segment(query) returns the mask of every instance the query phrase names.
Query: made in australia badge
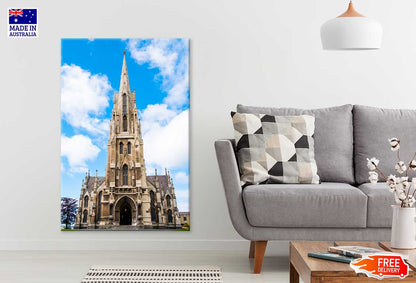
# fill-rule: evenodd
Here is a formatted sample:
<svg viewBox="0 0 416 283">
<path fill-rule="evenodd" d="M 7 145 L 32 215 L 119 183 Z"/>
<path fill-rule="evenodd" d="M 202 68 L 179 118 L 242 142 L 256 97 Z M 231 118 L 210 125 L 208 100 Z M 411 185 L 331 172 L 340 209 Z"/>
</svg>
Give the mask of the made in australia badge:
<svg viewBox="0 0 416 283">
<path fill-rule="evenodd" d="M 9 18 L 8 31 L 8 37 L 15 38 L 34 38 L 38 37 L 38 27 L 37 10 L 36 8 L 28 9 L 13 9 L 9 8 L 8 11 Z"/>
</svg>

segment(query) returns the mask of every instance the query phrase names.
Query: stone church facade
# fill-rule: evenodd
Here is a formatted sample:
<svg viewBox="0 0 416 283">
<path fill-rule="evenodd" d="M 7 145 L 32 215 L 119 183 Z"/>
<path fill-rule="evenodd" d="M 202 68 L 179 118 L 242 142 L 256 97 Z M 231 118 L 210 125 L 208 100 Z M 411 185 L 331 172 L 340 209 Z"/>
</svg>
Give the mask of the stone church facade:
<svg viewBox="0 0 416 283">
<path fill-rule="evenodd" d="M 88 173 L 82 183 L 81 191 L 75 225 L 75 229 L 148 229 L 181 228 L 181 219 L 178 210 L 173 182 L 167 170 L 159 176 L 155 169 L 155 175 L 147 175 L 143 151 L 143 141 L 141 133 L 141 126 L 136 105 L 136 94 L 130 90 L 126 61 L 124 53 L 119 92 L 114 93 L 114 103 L 110 125 L 107 154 L 107 163 L 105 177 L 93 176 Z"/>
</svg>

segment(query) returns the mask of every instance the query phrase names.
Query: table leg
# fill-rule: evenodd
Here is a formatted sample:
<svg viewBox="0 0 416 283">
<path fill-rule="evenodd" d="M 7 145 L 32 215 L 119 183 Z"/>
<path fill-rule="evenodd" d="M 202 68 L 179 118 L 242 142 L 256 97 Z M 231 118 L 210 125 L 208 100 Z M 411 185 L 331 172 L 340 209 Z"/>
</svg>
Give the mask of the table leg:
<svg viewBox="0 0 416 283">
<path fill-rule="evenodd" d="M 291 262 L 290 263 L 290 283 L 299 283 L 299 275 L 297 271 L 294 266 L 293 266 Z"/>
</svg>

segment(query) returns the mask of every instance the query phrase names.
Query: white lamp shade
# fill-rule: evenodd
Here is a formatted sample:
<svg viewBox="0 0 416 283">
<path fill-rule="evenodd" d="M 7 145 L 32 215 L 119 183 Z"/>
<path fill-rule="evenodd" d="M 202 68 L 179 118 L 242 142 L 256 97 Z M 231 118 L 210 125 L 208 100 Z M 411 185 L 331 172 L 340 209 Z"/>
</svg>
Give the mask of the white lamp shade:
<svg viewBox="0 0 416 283">
<path fill-rule="evenodd" d="M 381 46 L 383 30 L 380 24 L 376 20 L 365 17 L 338 17 L 328 21 L 321 26 L 321 39 L 324 50 L 360 50 L 379 49 Z"/>
</svg>

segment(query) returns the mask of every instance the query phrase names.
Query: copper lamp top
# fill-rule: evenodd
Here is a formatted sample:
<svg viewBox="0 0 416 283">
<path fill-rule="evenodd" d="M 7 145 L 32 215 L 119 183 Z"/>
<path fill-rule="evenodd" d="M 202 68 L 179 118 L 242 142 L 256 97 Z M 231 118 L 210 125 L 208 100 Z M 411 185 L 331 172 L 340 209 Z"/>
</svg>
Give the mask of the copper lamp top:
<svg viewBox="0 0 416 283">
<path fill-rule="evenodd" d="M 364 17 L 364 16 L 356 11 L 353 5 L 352 1 L 349 2 L 351 3 L 349 3 L 347 11 L 345 12 L 339 16 L 337 17 Z"/>
</svg>

